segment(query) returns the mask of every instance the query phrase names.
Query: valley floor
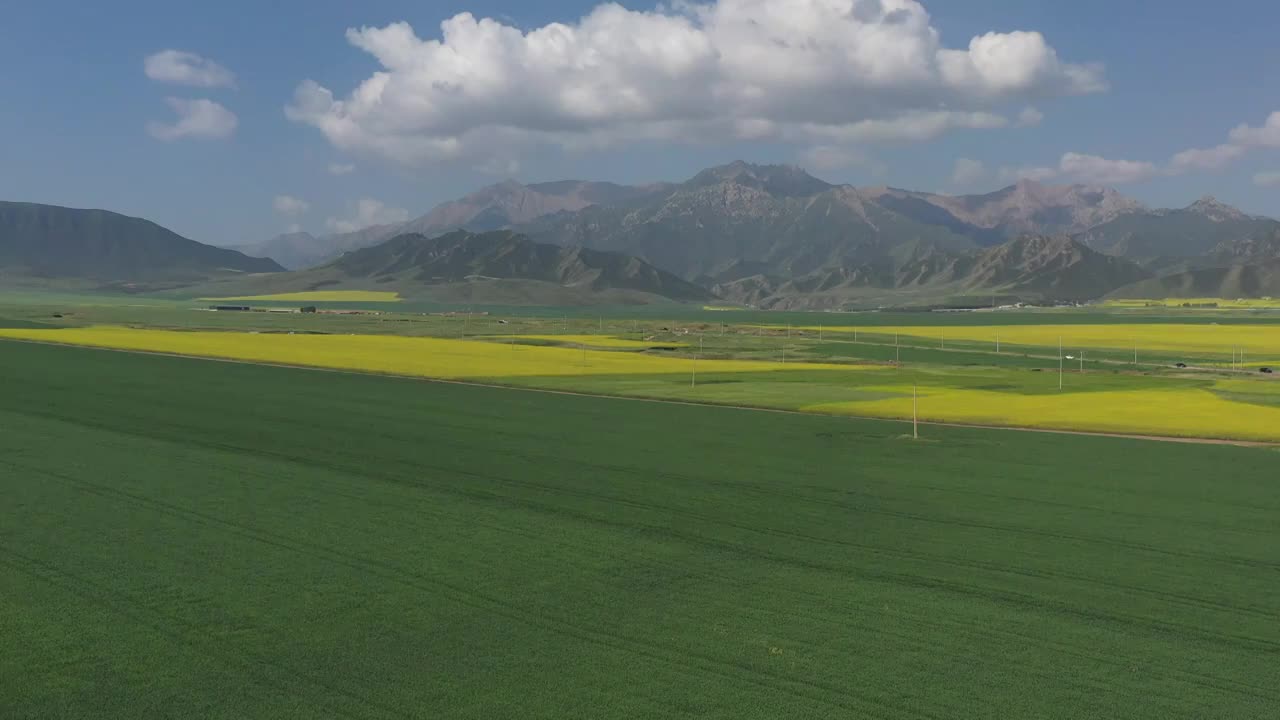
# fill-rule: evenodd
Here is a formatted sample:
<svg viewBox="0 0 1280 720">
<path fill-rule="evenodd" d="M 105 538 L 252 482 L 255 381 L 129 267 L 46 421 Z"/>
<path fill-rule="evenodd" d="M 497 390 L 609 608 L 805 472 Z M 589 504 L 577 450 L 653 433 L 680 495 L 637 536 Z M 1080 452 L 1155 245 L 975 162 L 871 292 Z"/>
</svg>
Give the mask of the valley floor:
<svg viewBox="0 0 1280 720">
<path fill-rule="evenodd" d="M 992 327 L 877 327 L 854 335 L 851 328 L 733 328 L 719 331 L 703 326 L 694 333 L 609 328 L 592 335 L 537 319 L 478 322 L 467 336 L 440 337 L 442 329 L 462 330 L 436 322 L 424 328 L 430 335 L 346 333 L 302 329 L 330 321 L 293 319 L 295 330 L 252 330 L 247 327 L 185 328 L 101 326 L 71 327 L 0 327 L 0 338 L 474 382 L 581 393 L 777 409 L 826 414 L 1073 431 L 1280 443 L 1280 385 L 1256 371 L 1257 361 L 1226 368 L 1208 349 L 1247 339 L 1256 353 L 1280 352 L 1280 326 L 1022 326 L 999 329 L 1007 338 L 999 354 L 990 351 Z M 1129 338 L 1133 332 L 1143 338 L 1146 362 L 1136 366 L 1123 358 L 1129 351 L 1106 346 L 1109 337 Z M 1085 354 L 1058 359 L 1057 349 L 1035 345 L 1056 333 L 1075 339 Z M 1175 356 L 1197 363 L 1179 371 L 1172 368 Z M 937 335 L 951 332 L 950 346 Z"/>
<path fill-rule="evenodd" d="M 937 427 L 918 443 L 902 437 L 903 424 L 583 397 L 0 341 L 0 471 L 7 496 L 0 509 L 0 712 L 4 718 L 464 718 L 1090 717 L 1267 717 L 1279 704 L 1274 659 L 1280 647 L 1275 451 Z"/>
</svg>

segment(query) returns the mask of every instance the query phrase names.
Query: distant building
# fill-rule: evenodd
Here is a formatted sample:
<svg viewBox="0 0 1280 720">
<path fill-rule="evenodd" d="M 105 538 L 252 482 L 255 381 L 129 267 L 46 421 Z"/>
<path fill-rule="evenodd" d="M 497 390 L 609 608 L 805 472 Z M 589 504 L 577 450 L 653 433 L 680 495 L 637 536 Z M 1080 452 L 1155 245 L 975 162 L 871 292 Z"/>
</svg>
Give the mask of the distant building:
<svg viewBox="0 0 1280 720">
<path fill-rule="evenodd" d="M 216 305 L 210 308 L 211 310 L 218 311 L 250 312 L 252 308 L 248 306 L 217 305 Z"/>
</svg>

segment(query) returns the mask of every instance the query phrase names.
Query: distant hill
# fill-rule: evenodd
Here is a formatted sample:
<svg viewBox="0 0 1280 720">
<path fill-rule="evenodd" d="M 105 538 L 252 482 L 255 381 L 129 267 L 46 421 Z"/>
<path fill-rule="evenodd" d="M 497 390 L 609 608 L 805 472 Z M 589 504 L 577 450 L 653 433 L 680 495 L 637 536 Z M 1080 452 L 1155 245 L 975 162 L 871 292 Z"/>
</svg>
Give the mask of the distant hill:
<svg viewBox="0 0 1280 720">
<path fill-rule="evenodd" d="M 1224 266 L 1254 262 L 1263 262 L 1280 258 L 1280 222 L 1268 221 L 1262 222 L 1257 230 L 1240 237 L 1233 237 L 1219 242 L 1209 254 L 1208 261 L 1215 266 Z"/>
<path fill-rule="evenodd" d="M 1108 297 L 1118 299 L 1220 298 L 1239 298 L 1280 297 L 1280 259 L 1272 259 L 1264 262 L 1198 269 L 1158 277 L 1123 287 L 1111 293 Z"/>
<path fill-rule="evenodd" d="M 435 237 L 414 233 L 402 234 L 377 245 L 353 251 L 324 266 L 243 283 L 230 283 L 200 288 L 203 295 L 230 295 L 317 290 L 374 289 L 400 292 L 404 296 L 441 301 L 536 305 L 633 304 L 666 301 L 700 301 L 713 298 L 707 290 L 635 258 L 615 253 L 535 243 L 525 236 L 505 230 L 482 233 L 456 231 Z"/>
<path fill-rule="evenodd" d="M 38 279 L 73 279 L 103 284 L 122 283 L 171 283 L 194 282 L 214 277 L 251 273 L 279 272 L 284 269 L 273 260 L 247 256 L 234 250 L 209 246 L 183 237 L 150 221 L 101 210 L 75 209 L 30 203 L 0 202 L 0 275 Z"/>
<path fill-rule="evenodd" d="M 293 232 L 279 235 L 265 242 L 233 248 L 254 256 L 271 258 L 286 269 L 296 269 L 312 265 L 329 251 L 320 251 L 321 242 L 318 238 L 307 232 Z"/>
<path fill-rule="evenodd" d="M 941 302 L 960 297 L 978 298 L 996 294 L 1031 301 L 1077 301 L 1094 299 L 1123 286 L 1151 277 L 1151 273 L 1129 260 L 1102 255 L 1065 236 L 1050 237 L 1028 235 L 994 247 L 961 253 L 936 252 L 922 255 L 897 267 L 891 275 L 872 265 L 843 264 L 797 278 L 783 278 L 758 275 L 715 286 L 715 291 L 726 299 L 768 309 L 840 308 L 850 303 L 891 302 L 912 299 L 922 303 Z"/>
<path fill-rule="evenodd" d="M 296 270 L 311 268 L 330 262 L 345 253 L 380 243 L 399 233 L 399 224 L 376 225 L 349 232 L 315 236 L 306 232 L 289 233 L 277 236 L 265 242 L 234 248 L 251 255 L 271 258 L 287 269 Z"/>
<path fill-rule="evenodd" d="M 984 251 L 969 263 L 959 263 L 966 271 L 958 281 L 969 290 L 996 290 L 1006 294 L 1058 300 L 1091 300 L 1102 296 L 1118 288 L 1151 277 L 1151 273 L 1135 263 L 1128 260 L 1099 253 L 1066 236 L 1049 237 L 1028 235 Z"/>
<path fill-rule="evenodd" d="M 1168 264 L 1168 258 L 1185 259 L 1202 258 L 1233 244 L 1280 227 L 1280 221 L 1248 215 L 1211 197 L 1206 197 L 1183 209 L 1143 211 L 1128 213 L 1078 234 L 1076 238 L 1093 248 L 1105 253 L 1135 259 L 1151 265 Z"/>
</svg>

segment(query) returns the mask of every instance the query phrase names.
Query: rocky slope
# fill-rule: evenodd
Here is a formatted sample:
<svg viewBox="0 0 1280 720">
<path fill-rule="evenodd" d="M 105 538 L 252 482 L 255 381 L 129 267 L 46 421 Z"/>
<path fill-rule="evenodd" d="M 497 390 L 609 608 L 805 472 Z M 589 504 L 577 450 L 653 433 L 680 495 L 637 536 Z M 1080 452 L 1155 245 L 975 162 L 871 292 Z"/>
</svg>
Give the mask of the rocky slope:
<svg viewBox="0 0 1280 720">
<path fill-rule="evenodd" d="M 1078 233 L 1126 214 L 1144 211 L 1142 204 L 1109 188 L 1080 185 L 1054 186 L 1023 179 L 1016 184 L 988 194 L 960 196 L 950 196 L 888 188 L 874 188 L 866 191 L 868 195 L 884 206 L 921 222 L 948 227 L 955 232 L 973 237 L 982 244 L 991 245 L 1028 233 L 1049 235 Z"/>
</svg>

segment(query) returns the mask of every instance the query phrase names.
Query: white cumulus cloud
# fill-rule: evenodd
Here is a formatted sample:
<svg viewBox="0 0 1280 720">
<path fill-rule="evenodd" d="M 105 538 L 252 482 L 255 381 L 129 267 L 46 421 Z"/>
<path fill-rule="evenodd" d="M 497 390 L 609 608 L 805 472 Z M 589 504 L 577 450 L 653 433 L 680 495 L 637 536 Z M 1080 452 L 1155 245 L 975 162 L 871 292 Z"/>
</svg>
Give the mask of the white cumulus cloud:
<svg viewBox="0 0 1280 720">
<path fill-rule="evenodd" d="M 358 201 L 354 216 L 347 218 L 337 218 L 331 217 L 326 220 L 326 226 L 332 231 L 338 233 L 345 233 L 352 232 L 376 225 L 387 225 L 407 222 L 409 218 L 409 212 L 405 209 L 389 206 L 376 199 L 365 198 Z"/>
<path fill-rule="evenodd" d="M 238 125 L 238 119 L 236 115 L 218 103 L 207 99 L 198 99 L 192 100 L 170 97 L 165 100 L 178 117 L 174 123 L 151 122 L 147 126 L 147 132 L 157 139 L 168 142 L 186 138 L 195 139 L 219 139 L 228 137 L 233 134 Z"/>
<path fill-rule="evenodd" d="M 965 187 L 971 186 L 986 179 L 988 175 L 987 168 L 982 162 L 968 158 L 960 158 L 956 160 L 951 178 L 951 183 L 956 186 Z"/>
<path fill-rule="evenodd" d="M 1280 171 L 1266 171 L 1255 174 L 1253 178 L 1253 182 L 1260 187 L 1280 187 Z"/>
<path fill-rule="evenodd" d="M 213 61 L 191 52 L 168 49 L 149 56 L 144 60 L 144 71 L 147 77 L 158 82 L 205 88 L 235 87 L 235 76 L 229 70 Z"/>
<path fill-rule="evenodd" d="M 996 174 L 1002 181 L 1011 182 L 1022 180 L 1044 181 L 1059 180 L 1095 185 L 1116 185 L 1142 182 L 1160 176 L 1164 171 L 1154 163 L 1139 161 L 1110 159 L 1095 155 L 1070 152 L 1063 154 L 1056 166 L 1004 167 Z"/>
<path fill-rule="evenodd" d="M 1035 107 L 1025 107 L 1018 115 L 1015 123 L 1017 127 L 1035 127 L 1041 124 L 1044 118 L 1044 114 Z"/>
<path fill-rule="evenodd" d="M 579 20 L 523 30 L 498 20 L 462 13 L 442 22 L 439 37 L 422 37 L 406 22 L 347 30 L 347 42 L 373 56 L 382 67 L 343 97 L 311 80 L 301 83 L 285 112 L 292 120 L 315 127 L 336 147 L 412 165 L 471 155 L 497 154 L 538 141 L 579 149 L 646 140 L 693 142 L 732 139 L 777 139 L 808 144 L 928 140 L 952 128 L 998 128 L 1010 124 L 1000 113 L 1007 104 L 1051 96 L 1097 92 L 1106 88 L 1101 66 L 1064 62 L 1039 32 L 984 33 L 959 50 L 944 47 L 927 11 L 918 0 L 715 0 L 707 3 L 676 2 L 651 11 L 634 11 L 613 3 L 600 5 Z"/>
<path fill-rule="evenodd" d="M 1248 147 L 1259 147 L 1280 148 L 1280 111 L 1270 114 L 1262 127 L 1252 127 L 1244 123 L 1230 132 L 1230 139 L 1232 143 Z"/>
<path fill-rule="evenodd" d="M 1061 174 L 1083 183 L 1109 185 L 1136 183 L 1152 179 L 1161 173 L 1160 169 L 1154 163 L 1138 161 L 1109 159 L 1097 156 L 1077 153 L 1066 153 L 1061 158 L 1059 168 Z"/>
<path fill-rule="evenodd" d="M 304 214 L 310 209 L 310 204 L 301 198 L 289 195 L 277 195 L 273 201 L 274 210 L 281 215 L 290 216 L 296 216 Z"/>
<path fill-rule="evenodd" d="M 1215 171 L 1224 169 L 1237 159 L 1243 156 L 1245 148 L 1239 145 L 1223 144 L 1212 148 L 1202 149 L 1190 149 L 1177 153 L 1170 159 L 1169 172 L 1173 174 L 1181 174 L 1193 171 Z"/>
</svg>

